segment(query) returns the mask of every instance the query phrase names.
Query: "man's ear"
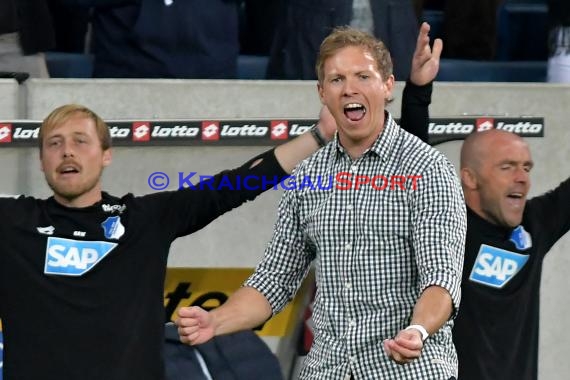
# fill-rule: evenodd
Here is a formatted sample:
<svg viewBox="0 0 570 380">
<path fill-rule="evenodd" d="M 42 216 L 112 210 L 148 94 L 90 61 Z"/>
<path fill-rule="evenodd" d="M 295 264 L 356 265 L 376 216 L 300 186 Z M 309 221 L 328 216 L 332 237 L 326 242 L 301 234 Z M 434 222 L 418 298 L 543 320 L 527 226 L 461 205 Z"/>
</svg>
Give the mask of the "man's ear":
<svg viewBox="0 0 570 380">
<path fill-rule="evenodd" d="M 478 185 L 477 177 L 475 172 L 470 168 L 462 168 L 460 172 L 461 181 L 463 185 L 464 188 L 468 189 L 473 190 L 477 189 Z"/>
<path fill-rule="evenodd" d="M 392 94 L 395 82 L 395 77 L 392 75 L 390 75 L 384 83 L 386 92 L 386 96 L 385 100 L 389 100 L 392 99 Z"/>
<path fill-rule="evenodd" d="M 103 166 L 106 167 L 110 165 L 112 161 L 112 150 L 109 148 L 103 152 Z"/>
<path fill-rule="evenodd" d="M 320 82 L 317 82 L 317 88 L 321 104 L 324 105 L 325 105 L 324 98 L 324 91 L 322 86 Z"/>
</svg>

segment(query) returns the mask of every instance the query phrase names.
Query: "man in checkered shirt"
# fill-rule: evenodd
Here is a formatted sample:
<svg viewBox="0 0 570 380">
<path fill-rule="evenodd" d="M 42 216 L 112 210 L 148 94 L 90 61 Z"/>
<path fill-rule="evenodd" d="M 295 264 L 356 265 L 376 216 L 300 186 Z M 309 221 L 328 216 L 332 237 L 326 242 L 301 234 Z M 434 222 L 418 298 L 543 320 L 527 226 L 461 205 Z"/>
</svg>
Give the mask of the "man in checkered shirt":
<svg viewBox="0 0 570 380">
<path fill-rule="evenodd" d="M 263 259 L 247 282 L 221 306 L 208 313 L 200 308 L 181 308 L 178 322 L 181 341 L 197 344 L 209 340 L 212 336 L 255 327 L 280 311 L 292 298 L 314 262 L 317 286 L 313 312 L 314 342 L 301 370 L 300 379 L 404 379 L 448 380 L 457 377 L 457 358 L 451 335 L 452 320 L 458 311 L 466 229 L 466 211 L 461 188 L 453 167 L 442 154 L 401 129 L 385 109 L 394 85 L 390 55 L 384 44 L 368 34 L 349 28 L 336 29 L 323 41 L 317 63 L 319 97 L 336 121 L 338 133 L 332 141 L 298 166 L 295 172 L 296 186 L 285 193 L 280 203 L 278 220 Z M 440 41 L 432 54 L 426 43 L 426 60 L 437 59 L 441 48 Z"/>
</svg>

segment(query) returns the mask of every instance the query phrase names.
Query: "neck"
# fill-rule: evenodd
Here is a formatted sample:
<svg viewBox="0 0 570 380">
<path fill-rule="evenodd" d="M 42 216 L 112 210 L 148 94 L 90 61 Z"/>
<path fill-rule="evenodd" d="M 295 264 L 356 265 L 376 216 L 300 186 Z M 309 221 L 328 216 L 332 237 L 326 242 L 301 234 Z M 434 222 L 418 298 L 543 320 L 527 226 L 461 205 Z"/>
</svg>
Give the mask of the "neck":
<svg viewBox="0 0 570 380">
<path fill-rule="evenodd" d="M 53 195 L 55 200 L 60 204 L 67 207 L 74 208 L 83 208 L 91 206 L 96 203 L 102 200 L 101 188 L 96 188 L 98 189 L 93 189 L 87 193 L 85 193 L 75 197 L 67 197 L 63 195 L 55 193 Z"/>
<path fill-rule="evenodd" d="M 345 150 L 352 160 L 356 160 L 362 156 L 366 150 L 372 147 L 382 132 L 383 130 L 383 125 L 371 135 L 360 140 L 356 140 L 347 136 L 343 136 L 343 135 L 339 133 L 339 141 Z"/>
<path fill-rule="evenodd" d="M 480 206 L 479 198 L 475 196 L 473 196 L 468 190 L 467 192 L 464 188 L 464 196 L 466 205 L 472 212 L 476 214 L 482 219 L 488 222 L 495 224 L 493 221 L 489 220 L 483 212 L 481 207 Z"/>
</svg>

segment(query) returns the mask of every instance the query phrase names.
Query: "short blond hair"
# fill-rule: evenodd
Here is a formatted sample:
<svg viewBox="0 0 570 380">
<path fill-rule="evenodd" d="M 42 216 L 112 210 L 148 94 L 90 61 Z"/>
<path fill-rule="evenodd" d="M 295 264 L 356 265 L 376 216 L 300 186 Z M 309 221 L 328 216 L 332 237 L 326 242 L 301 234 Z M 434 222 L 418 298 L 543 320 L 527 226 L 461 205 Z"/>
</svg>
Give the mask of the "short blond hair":
<svg viewBox="0 0 570 380">
<path fill-rule="evenodd" d="M 43 148 L 43 144 L 44 136 L 49 132 L 64 123 L 72 117 L 78 114 L 81 114 L 93 120 L 95 124 L 97 134 L 103 150 L 108 150 L 112 144 L 109 129 L 106 123 L 94 112 L 85 106 L 77 104 L 68 104 L 59 107 L 52 111 L 43 121 L 39 131 L 39 142 L 40 154 Z"/>
<path fill-rule="evenodd" d="M 362 47 L 371 53 L 376 62 L 378 71 L 379 71 L 384 81 L 388 79 L 393 73 L 393 65 L 389 51 L 383 42 L 368 33 L 346 26 L 335 28 L 321 43 L 316 65 L 316 72 L 319 83 L 322 83 L 324 79 L 324 65 L 326 60 L 334 55 L 340 49 L 350 46 Z"/>
</svg>

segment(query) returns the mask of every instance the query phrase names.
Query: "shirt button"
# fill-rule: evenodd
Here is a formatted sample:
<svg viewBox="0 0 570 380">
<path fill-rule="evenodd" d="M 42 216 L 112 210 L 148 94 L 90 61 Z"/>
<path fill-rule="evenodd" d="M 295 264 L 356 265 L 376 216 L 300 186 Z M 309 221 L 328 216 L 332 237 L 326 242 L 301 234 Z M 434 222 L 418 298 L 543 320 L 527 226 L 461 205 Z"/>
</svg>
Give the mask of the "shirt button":
<svg viewBox="0 0 570 380">
<path fill-rule="evenodd" d="M 350 362 L 353 363 L 357 362 L 356 361 L 356 357 L 355 356 L 351 356 L 350 358 Z"/>
<path fill-rule="evenodd" d="M 358 166 L 354 165 L 350 167 L 350 172 L 352 173 L 357 171 L 357 167 Z"/>
<path fill-rule="evenodd" d="M 348 211 L 352 211 L 353 210 L 353 206 L 352 205 L 348 205 L 347 208 Z"/>
<path fill-rule="evenodd" d="M 349 282 L 348 281 L 345 285 L 345 286 L 347 289 L 351 289 L 352 288 L 352 284 Z"/>
<path fill-rule="evenodd" d="M 351 250 L 352 246 L 351 243 L 347 243 L 345 246 L 345 248 L 347 251 Z"/>
<path fill-rule="evenodd" d="M 349 326 L 351 327 L 355 327 L 356 325 L 356 323 L 354 319 L 351 319 L 349 322 Z"/>
</svg>

